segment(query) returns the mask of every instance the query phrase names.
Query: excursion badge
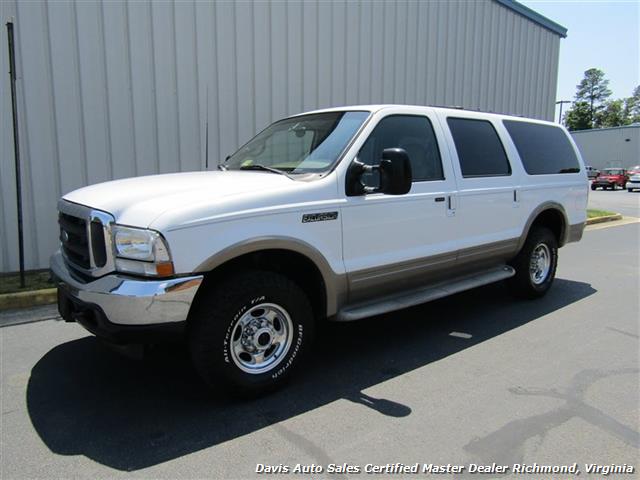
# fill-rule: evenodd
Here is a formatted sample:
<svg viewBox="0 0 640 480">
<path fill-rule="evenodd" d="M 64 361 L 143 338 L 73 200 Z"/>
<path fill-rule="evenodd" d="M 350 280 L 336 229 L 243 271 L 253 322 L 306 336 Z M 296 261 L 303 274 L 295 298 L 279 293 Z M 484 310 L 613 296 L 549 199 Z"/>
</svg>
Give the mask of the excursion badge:
<svg viewBox="0 0 640 480">
<path fill-rule="evenodd" d="M 338 218 L 338 214 L 337 210 L 332 212 L 326 212 L 306 214 L 302 215 L 302 223 L 308 223 L 315 222 L 336 220 Z"/>
</svg>

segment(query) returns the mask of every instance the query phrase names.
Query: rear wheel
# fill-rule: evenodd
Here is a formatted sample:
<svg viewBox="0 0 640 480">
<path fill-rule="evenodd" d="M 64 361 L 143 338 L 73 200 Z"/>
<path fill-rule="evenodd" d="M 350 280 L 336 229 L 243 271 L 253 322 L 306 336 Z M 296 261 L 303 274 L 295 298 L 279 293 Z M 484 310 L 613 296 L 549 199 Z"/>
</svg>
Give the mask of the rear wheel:
<svg viewBox="0 0 640 480">
<path fill-rule="evenodd" d="M 597 188 L 595 185 L 591 185 L 591 190 L 595 191 Z"/>
<path fill-rule="evenodd" d="M 554 279 L 557 266 L 558 246 L 555 235 L 546 227 L 533 227 L 522 249 L 511 263 L 516 271 L 515 276 L 509 279 L 508 283 L 513 294 L 522 298 L 538 298 L 546 294 Z"/>
<path fill-rule="evenodd" d="M 313 338 L 314 316 L 310 303 L 304 291 L 285 276 L 276 273 L 263 271 L 247 271 L 236 275 L 219 285 L 212 286 L 199 297 L 190 321 L 189 334 L 190 351 L 195 368 L 207 384 L 213 388 L 223 385 L 241 393 L 262 393 L 278 386 L 290 376 Z"/>
</svg>

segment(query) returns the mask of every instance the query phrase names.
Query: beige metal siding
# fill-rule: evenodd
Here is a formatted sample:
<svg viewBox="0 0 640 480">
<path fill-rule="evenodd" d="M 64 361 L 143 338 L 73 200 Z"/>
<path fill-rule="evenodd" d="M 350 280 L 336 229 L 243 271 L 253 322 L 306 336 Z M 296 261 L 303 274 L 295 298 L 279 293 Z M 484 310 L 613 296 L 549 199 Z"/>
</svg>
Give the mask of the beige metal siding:
<svg viewBox="0 0 640 480">
<path fill-rule="evenodd" d="M 571 134 L 579 149 L 586 165 L 599 169 L 614 167 L 628 168 L 640 164 L 640 125 L 623 127 L 589 130 L 573 132 Z"/>
<path fill-rule="evenodd" d="M 0 271 L 17 270 L 17 246 L 13 157 L 5 22 L 12 17 L 15 22 L 23 173 L 26 261 L 28 268 L 44 267 L 57 244 L 56 199 L 66 192 L 88 184 L 135 175 L 202 169 L 207 161 L 210 168 L 274 119 L 309 109 L 346 104 L 395 103 L 451 105 L 551 119 L 554 111 L 559 43 L 559 35 L 494 1 L 460 2 L 214 2 L 28 2 L 7 0 L 0 2 L 3 31 L 0 37 L 1 139 L 0 177 L 1 193 Z M 209 158 L 204 157 L 208 138 Z"/>
</svg>

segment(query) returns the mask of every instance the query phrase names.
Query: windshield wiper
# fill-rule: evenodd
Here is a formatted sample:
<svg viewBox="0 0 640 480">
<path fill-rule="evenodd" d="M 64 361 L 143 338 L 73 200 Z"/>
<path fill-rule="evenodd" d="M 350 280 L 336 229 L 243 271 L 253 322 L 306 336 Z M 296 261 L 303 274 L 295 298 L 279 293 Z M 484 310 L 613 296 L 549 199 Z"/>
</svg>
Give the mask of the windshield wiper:
<svg viewBox="0 0 640 480">
<path fill-rule="evenodd" d="M 270 167 L 260 164 L 253 164 L 249 165 L 245 165 L 240 167 L 239 169 L 242 170 L 257 170 L 268 171 L 270 172 L 287 176 L 288 178 L 292 178 L 288 173 L 282 170 L 276 168 Z"/>
<path fill-rule="evenodd" d="M 229 170 L 227 169 L 229 168 L 222 164 L 220 164 L 217 166 L 218 170 L 225 171 Z"/>
</svg>

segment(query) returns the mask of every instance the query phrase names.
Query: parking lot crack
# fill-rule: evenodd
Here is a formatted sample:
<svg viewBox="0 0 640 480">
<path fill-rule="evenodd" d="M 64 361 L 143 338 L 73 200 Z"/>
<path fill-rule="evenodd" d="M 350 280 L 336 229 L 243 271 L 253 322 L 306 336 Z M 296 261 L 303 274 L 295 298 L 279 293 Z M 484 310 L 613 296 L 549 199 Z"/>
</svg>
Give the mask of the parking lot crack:
<svg viewBox="0 0 640 480">
<path fill-rule="evenodd" d="M 324 449 L 308 438 L 286 427 L 281 423 L 274 424 L 272 428 L 283 438 L 289 442 L 294 448 L 300 449 L 305 453 L 316 460 L 321 465 L 326 466 L 330 464 L 336 464 L 337 462 L 333 461 Z M 332 474 L 332 478 L 347 479 L 347 475 L 335 473 L 336 474 Z"/>
<path fill-rule="evenodd" d="M 584 370 L 575 375 L 566 390 L 515 387 L 508 390 L 513 394 L 524 396 L 541 396 L 565 401 L 565 403 L 550 411 L 525 418 L 513 420 L 490 434 L 473 440 L 464 447 L 466 451 L 488 463 L 498 461 L 507 464 L 519 463 L 523 461 L 525 443 L 531 439 L 538 439 L 538 444 L 542 443 L 548 432 L 574 418 L 579 418 L 595 426 L 635 448 L 640 448 L 640 433 L 593 406 L 586 403 L 584 397 L 589 387 L 599 380 L 612 376 L 638 373 L 639 368 L 624 368 L 615 370 Z"/>
</svg>

